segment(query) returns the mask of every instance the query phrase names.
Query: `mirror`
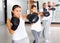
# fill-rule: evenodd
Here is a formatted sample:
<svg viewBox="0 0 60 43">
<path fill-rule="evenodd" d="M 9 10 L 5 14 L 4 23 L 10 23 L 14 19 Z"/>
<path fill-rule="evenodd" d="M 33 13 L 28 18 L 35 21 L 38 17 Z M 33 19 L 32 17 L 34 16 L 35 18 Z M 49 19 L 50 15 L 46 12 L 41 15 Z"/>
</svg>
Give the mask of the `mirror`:
<svg viewBox="0 0 60 43">
<path fill-rule="evenodd" d="M 25 14 L 29 14 L 30 12 L 29 10 L 30 10 L 30 8 L 32 4 L 35 4 L 37 7 L 38 10 L 37 11 L 39 11 L 42 8 L 42 5 L 45 2 L 47 3 L 49 1 L 52 3 L 54 2 L 55 4 L 60 4 L 60 0 L 56 0 L 54 1 L 54 0 L 46 0 L 44 1 L 44 0 L 33 0 L 31 1 L 31 0 L 25 0 L 25 1 L 23 1 L 21 0 L 21 1 L 20 0 L 18 1 L 17 0 L 14 1 L 14 0 L 13 1 L 7 0 L 7 11 L 9 11 L 9 12 L 7 12 L 7 14 L 10 14 L 10 15 L 7 15 L 8 16 L 8 18 L 11 18 L 11 12 L 10 11 L 11 11 L 11 9 L 14 4 L 17 4 L 20 5 L 22 7 L 22 14 L 26 13 Z M 55 13 L 53 14 L 53 19 L 52 22 L 54 22 L 54 23 L 60 23 L 60 19 L 59 18 L 60 18 L 60 6 L 56 7 Z M 28 21 L 26 20 L 27 23 Z M 19 3 L 22 2 L 22 3 Z M 25 6 L 27 6 L 25 7 Z M 13 3 L 12 3 L 13 2 Z M 52 13 L 53 13 L 53 12 Z"/>
<path fill-rule="evenodd" d="M 53 14 L 52 19 L 53 17 L 52 22 L 53 23 L 60 23 L 60 18 L 59 20 L 60 16 L 60 1 L 58 0 L 53 1 L 55 0 L 44 0 L 46 1 L 42 0 L 35 0 L 37 1 L 33 0 L 36 2 L 39 2 L 37 3 L 32 2 L 37 6 L 38 10 L 38 11 L 42 8 L 42 4 L 45 2 L 48 3 L 50 1 L 52 5 L 54 2 L 55 5 L 59 4 L 59 6 L 55 6 L 56 10 L 54 11 L 52 11 L 52 16 Z M 27 11 L 29 12 L 28 9 Z M 31 4 L 30 2 L 29 4 Z"/>
</svg>

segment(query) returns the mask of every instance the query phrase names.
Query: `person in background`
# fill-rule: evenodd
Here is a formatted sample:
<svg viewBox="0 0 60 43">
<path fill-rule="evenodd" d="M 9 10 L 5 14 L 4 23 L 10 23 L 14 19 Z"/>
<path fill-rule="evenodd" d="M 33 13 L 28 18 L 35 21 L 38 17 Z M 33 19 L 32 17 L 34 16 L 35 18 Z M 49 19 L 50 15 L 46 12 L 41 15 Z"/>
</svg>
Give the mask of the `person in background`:
<svg viewBox="0 0 60 43">
<path fill-rule="evenodd" d="M 51 17 L 50 19 L 51 14 L 48 16 L 44 16 L 45 11 L 46 12 L 50 12 L 49 11 L 47 7 L 47 4 L 45 3 L 43 3 L 42 8 L 41 7 L 40 12 L 44 13 L 43 14 L 42 20 L 43 26 L 43 32 L 42 30 L 43 37 L 45 41 L 45 43 L 49 43 L 49 42 L 48 36 L 49 38 L 48 34 L 49 36 L 49 31 L 51 23 Z"/>
<path fill-rule="evenodd" d="M 51 23 L 52 21 L 55 21 L 55 10 L 56 10 L 56 6 L 55 6 L 55 3 L 53 3 L 49 1 L 48 3 L 48 9 L 51 15 Z M 54 8 L 54 9 L 51 9 L 51 8 Z M 55 9 L 55 10 L 54 10 Z"/>
<path fill-rule="evenodd" d="M 41 25 L 41 17 L 42 13 L 38 12 L 37 11 L 37 7 L 34 5 L 32 5 L 31 8 L 31 13 L 29 13 L 33 15 L 33 13 L 37 13 L 37 15 L 39 18 L 37 22 L 35 23 L 31 23 L 31 29 L 34 39 L 33 43 L 39 43 L 40 39 L 39 41 L 40 37 L 40 35 L 42 30 Z"/>
</svg>

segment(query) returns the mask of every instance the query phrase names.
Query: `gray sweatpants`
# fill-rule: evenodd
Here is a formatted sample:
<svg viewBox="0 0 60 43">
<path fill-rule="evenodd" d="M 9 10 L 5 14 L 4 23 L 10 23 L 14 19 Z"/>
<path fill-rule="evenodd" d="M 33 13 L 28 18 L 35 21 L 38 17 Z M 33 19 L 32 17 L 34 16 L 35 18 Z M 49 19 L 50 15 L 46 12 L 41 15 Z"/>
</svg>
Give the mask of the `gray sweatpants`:
<svg viewBox="0 0 60 43">
<path fill-rule="evenodd" d="M 35 43 L 39 43 L 40 34 L 41 33 L 34 30 L 32 30 L 32 33 L 34 37 Z"/>
<path fill-rule="evenodd" d="M 50 28 L 51 22 L 51 20 L 44 20 L 42 21 L 43 25 L 43 33 L 42 31 L 44 39 L 47 40 L 48 40 L 49 35 L 48 37 Z"/>
<path fill-rule="evenodd" d="M 29 39 L 27 38 L 25 38 L 21 40 L 12 40 L 12 43 L 29 43 Z"/>
</svg>

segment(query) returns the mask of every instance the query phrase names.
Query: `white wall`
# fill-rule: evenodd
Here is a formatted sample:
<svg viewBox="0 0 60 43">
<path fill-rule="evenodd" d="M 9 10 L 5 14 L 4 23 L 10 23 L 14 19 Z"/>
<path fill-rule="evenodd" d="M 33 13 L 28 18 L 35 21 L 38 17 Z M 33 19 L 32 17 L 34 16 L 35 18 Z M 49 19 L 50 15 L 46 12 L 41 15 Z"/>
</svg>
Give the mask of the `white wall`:
<svg viewBox="0 0 60 43">
<path fill-rule="evenodd" d="M 7 0 L 7 12 L 8 10 L 7 14 L 8 18 L 11 18 L 11 10 L 14 4 L 15 5 L 16 4 L 21 6 L 22 10 L 21 12 L 22 14 L 26 14 L 27 10 L 27 5 L 28 7 L 27 2 L 27 0 Z"/>
<path fill-rule="evenodd" d="M 3 4 L 3 0 L 0 0 L 0 24 L 4 24 L 4 15 Z"/>
</svg>

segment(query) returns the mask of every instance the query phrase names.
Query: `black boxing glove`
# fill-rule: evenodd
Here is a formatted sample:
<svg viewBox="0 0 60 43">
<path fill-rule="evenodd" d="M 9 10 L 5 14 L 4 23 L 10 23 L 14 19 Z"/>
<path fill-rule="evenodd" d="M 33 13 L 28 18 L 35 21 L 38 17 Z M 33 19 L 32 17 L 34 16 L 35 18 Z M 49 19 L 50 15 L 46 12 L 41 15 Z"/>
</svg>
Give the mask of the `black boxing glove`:
<svg viewBox="0 0 60 43">
<path fill-rule="evenodd" d="M 15 17 L 12 17 L 11 20 L 12 26 L 11 28 L 14 32 L 16 30 L 20 22 L 19 18 Z"/>
<path fill-rule="evenodd" d="M 50 16 L 50 13 L 48 12 L 43 12 L 44 16 L 46 17 Z"/>
<path fill-rule="evenodd" d="M 39 18 L 37 13 L 33 12 L 35 13 L 33 13 L 29 15 L 28 14 L 27 19 L 28 17 L 29 16 L 29 17 L 28 21 L 29 20 L 30 23 L 36 23 L 37 22 Z"/>
</svg>

